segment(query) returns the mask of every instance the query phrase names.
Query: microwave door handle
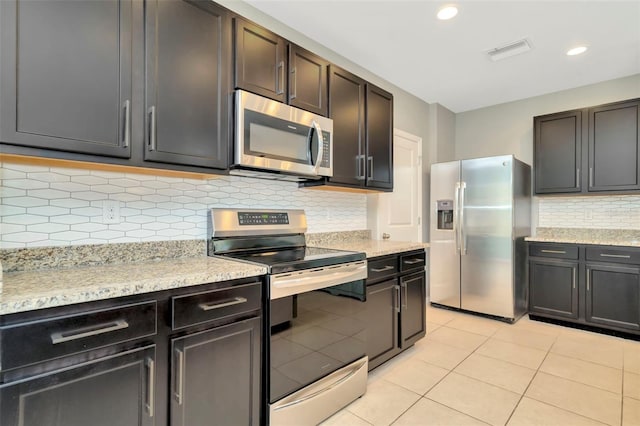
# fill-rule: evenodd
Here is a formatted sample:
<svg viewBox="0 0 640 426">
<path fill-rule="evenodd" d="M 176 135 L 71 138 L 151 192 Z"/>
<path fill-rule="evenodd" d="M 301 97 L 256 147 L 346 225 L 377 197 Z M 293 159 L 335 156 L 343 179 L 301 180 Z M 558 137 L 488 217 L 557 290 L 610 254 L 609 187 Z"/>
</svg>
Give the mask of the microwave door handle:
<svg viewBox="0 0 640 426">
<path fill-rule="evenodd" d="M 319 171 L 320 163 L 324 153 L 323 135 L 322 130 L 319 124 L 313 120 L 312 125 L 314 128 L 317 135 L 318 145 L 318 152 L 317 157 L 315 162 L 314 173 L 317 175 Z"/>
</svg>

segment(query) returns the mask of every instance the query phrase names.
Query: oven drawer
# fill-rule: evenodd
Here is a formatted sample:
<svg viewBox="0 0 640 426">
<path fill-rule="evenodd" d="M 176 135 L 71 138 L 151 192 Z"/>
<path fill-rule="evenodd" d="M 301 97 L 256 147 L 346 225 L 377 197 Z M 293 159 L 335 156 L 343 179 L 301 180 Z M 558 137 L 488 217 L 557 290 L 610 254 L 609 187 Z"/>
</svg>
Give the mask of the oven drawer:
<svg viewBox="0 0 640 426">
<path fill-rule="evenodd" d="M 388 256 L 390 257 L 379 258 L 375 258 L 371 260 L 368 260 L 368 273 L 367 280 L 372 281 L 380 279 L 386 277 L 396 275 L 398 272 L 398 256 Z"/>
<path fill-rule="evenodd" d="M 404 254 L 400 256 L 400 272 L 405 272 L 424 269 L 426 256 L 424 251 L 417 252 Z"/>
<path fill-rule="evenodd" d="M 172 329 L 178 329 L 256 310 L 261 309 L 261 295 L 262 283 L 258 282 L 203 292 L 189 294 L 172 298 Z"/>
<path fill-rule="evenodd" d="M 529 243 L 529 256 L 567 259 L 571 259 L 575 260 L 578 259 L 579 250 L 577 245 L 565 244 L 543 243 Z"/>
<path fill-rule="evenodd" d="M 640 264 L 640 249 L 636 249 L 627 247 L 605 247 L 600 246 L 596 247 L 586 247 L 586 258 L 588 261 L 592 261 L 631 264 Z"/>
<path fill-rule="evenodd" d="M 5 327 L 0 329 L 0 359 L 2 370 L 6 370 L 68 355 L 111 345 L 156 334 L 157 305 L 155 300 L 106 309 L 90 311 Z"/>
</svg>

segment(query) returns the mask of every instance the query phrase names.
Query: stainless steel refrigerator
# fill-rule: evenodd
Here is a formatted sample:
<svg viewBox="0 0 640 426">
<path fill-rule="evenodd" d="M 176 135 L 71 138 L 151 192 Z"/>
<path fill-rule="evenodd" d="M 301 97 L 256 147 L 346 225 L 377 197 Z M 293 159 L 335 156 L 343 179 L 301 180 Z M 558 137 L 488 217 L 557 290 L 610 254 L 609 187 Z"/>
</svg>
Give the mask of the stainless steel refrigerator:
<svg viewBox="0 0 640 426">
<path fill-rule="evenodd" d="M 526 247 L 523 239 L 530 234 L 531 167 L 509 155 L 432 164 L 431 171 L 430 275 L 430 303 L 496 316 L 512 321 L 523 315 L 527 310 L 526 261 Z"/>
</svg>

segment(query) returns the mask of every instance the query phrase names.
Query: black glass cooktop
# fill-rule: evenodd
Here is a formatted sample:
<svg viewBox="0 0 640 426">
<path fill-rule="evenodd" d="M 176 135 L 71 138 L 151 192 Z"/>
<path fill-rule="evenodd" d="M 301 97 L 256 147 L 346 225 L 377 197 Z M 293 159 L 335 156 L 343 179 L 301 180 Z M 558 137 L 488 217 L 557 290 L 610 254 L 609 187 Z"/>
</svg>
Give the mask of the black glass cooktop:
<svg viewBox="0 0 640 426">
<path fill-rule="evenodd" d="M 281 273 L 327 266 L 356 261 L 366 259 L 365 253 L 354 252 L 306 246 L 306 247 L 289 248 L 276 250 L 251 251 L 240 253 L 237 252 L 224 254 L 235 259 L 253 262 L 263 264 L 269 267 L 272 274 Z"/>
</svg>

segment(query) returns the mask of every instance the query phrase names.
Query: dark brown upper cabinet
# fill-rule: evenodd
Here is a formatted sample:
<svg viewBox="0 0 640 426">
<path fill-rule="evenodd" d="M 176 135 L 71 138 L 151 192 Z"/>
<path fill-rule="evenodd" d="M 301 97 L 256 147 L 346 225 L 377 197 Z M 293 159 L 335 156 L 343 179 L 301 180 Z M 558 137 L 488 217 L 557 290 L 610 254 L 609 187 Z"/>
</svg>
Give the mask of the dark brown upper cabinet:
<svg viewBox="0 0 640 426">
<path fill-rule="evenodd" d="M 640 100 L 610 104 L 588 109 L 589 128 L 588 135 L 588 191 L 636 191 L 640 189 Z"/>
<path fill-rule="evenodd" d="M 360 78 L 332 64 L 329 69 L 329 85 L 330 89 L 329 102 L 329 117 L 333 119 L 333 176 L 327 179 L 329 183 L 360 187 L 365 183 L 365 163 L 364 159 L 365 147 L 365 108 L 366 82 Z"/>
<path fill-rule="evenodd" d="M 288 98 L 289 104 L 308 111 L 324 116 L 328 116 L 328 102 L 327 75 L 329 64 L 327 61 L 312 53 L 296 45 L 289 44 L 289 83 Z"/>
<path fill-rule="evenodd" d="M 330 185 L 379 190 L 393 190 L 393 98 L 391 94 L 332 64 L 329 68 L 329 116 L 334 121 L 333 149 L 333 176 L 326 181 Z"/>
<path fill-rule="evenodd" d="M 235 87 L 239 88 L 282 102 L 286 102 L 286 81 L 287 68 L 286 59 L 287 42 L 282 37 L 246 20 L 236 17 L 234 21 L 235 75 Z"/>
<path fill-rule="evenodd" d="M 234 18 L 235 28 L 234 32 L 235 42 L 235 87 L 267 97 L 324 116 L 328 116 L 328 98 L 327 79 L 328 61 L 255 24 L 240 18 Z"/>
<path fill-rule="evenodd" d="M 146 54 L 145 143 L 145 160 L 159 162 L 225 169 L 228 165 L 229 133 L 228 115 L 232 93 L 228 67 L 231 62 L 231 18 L 226 10 L 210 1 L 191 1 L 177 0 L 167 1 L 149 0 L 145 6 Z"/>
<path fill-rule="evenodd" d="M 0 126 L 0 142 L 13 145 L 106 156 L 128 158 L 131 154 L 132 78 L 132 0 L 111 0 L 80 2 L 72 0 L 47 1 L 15 0 L 0 2 L 0 15 L 2 19 L 0 30 L 0 72 L 2 79 L 0 90 L 1 107 Z"/>
<path fill-rule="evenodd" d="M 614 192 L 635 192 L 640 190 L 640 98 L 583 109 L 534 117 L 534 146 L 535 194 L 546 194 L 593 193 Z"/>
<path fill-rule="evenodd" d="M 365 186 L 371 188 L 393 190 L 393 96 L 388 92 L 367 82 L 366 111 L 366 162 L 365 171 L 366 179 Z"/>
<path fill-rule="evenodd" d="M 582 154 L 583 110 L 578 110 L 536 117 L 534 123 L 535 140 L 534 145 L 535 155 L 535 190 L 536 194 L 581 192 L 582 188 Z"/>
</svg>

